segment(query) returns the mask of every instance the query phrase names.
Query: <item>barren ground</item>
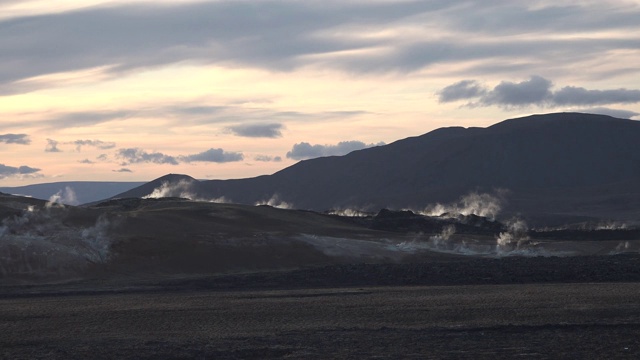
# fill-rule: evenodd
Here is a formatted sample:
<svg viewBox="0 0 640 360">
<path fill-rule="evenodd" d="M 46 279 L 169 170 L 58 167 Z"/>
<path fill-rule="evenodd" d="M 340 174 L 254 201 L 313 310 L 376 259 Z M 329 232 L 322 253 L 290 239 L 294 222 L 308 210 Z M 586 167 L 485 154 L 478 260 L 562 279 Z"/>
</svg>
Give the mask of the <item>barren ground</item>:
<svg viewBox="0 0 640 360">
<path fill-rule="evenodd" d="M 0 357 L 16 359 L 51 358 L 140 358 L 156 359 L 177 358 L 221 359 L 340 358 L 448 358 L 453 359 L 570 358 L 574 359 L 639 358 L 640 348 L 640 281 L 626 281 L 638 277 L 638 256 L 617 256 L 573 258 L 563 265 L 564 258 L 497 259 L 472 260 L 466 265 L 451 261 L 438 264 L 380 264 L 342 265 L 298 270 L 211 276 L 185 276 L 86 280 L 59 284 L 5 286 L 0 297 Z M 600 267 L 588 276 L 609 282 L 590 282 L 584 275 L 585 268 Z M 565 278 L 567 282 L 554 281 L 553 272 Z M 522 282 L 521 272 L 532 274 L 527 281 Z M 548 268 L 553 259 L 558 265 L 555 270 Z M 545 271 L 537 271 L 535 265 L 546 267 Z M 477 276 L 472 275 L 474 266 L 479 271 Z"/>
<path fill-rule="evenodd" d="M 124 200 L 93 208 L 47 207 L 34 200 L 8 197 L 0 211 L 3 220 L 0 276 L 0 359 L 172 359 L 289 359 L 432 358 L 469 359 L 556 358 L 579 359 L 640 358 L 640 239 L 609 237 L 618 233 L 606 233 L 604 239 L 556 238 L 559 233 L 551 233 L 515 253 L 497 253 L 494 235 L 458 233 L 443 243 L 433 243 L 438 234 L 415 234 L 371 230 L 355 220 L 348 221 L 311 212 L 170 200 L 156 201 Z"/>
</svg>

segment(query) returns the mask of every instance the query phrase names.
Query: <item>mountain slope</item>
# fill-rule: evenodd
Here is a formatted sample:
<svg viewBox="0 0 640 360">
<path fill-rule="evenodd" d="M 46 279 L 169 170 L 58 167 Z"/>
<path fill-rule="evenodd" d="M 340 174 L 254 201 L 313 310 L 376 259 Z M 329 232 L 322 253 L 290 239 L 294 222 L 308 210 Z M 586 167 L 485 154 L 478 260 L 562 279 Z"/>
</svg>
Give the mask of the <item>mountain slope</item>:
<svg viewBox="0 0 640 360">
<path fill-rule="evenodd" d="M 508 207 L 504 210 L 510 213 L 632 218 L 640 215 L 640 189 L 640 122 L 597 115 L 574 113 L 556 113 L 507 120 L 487 128 L 442 128 L 420 136 L 397 141 L 388 145 L 353 152 L 342 157 L 328 157 L 302 161 L 272 175 L 246 179 L 205 181 L 194 184 L 194 190 L 200 198 L 225 198 L 238 203 L 252 204 L 276 196 L 298 208 L 320 210 L 341 207 L 365 208 L 375 210 L 384 207 L 408 207 L 421 208 L 436 202 L 452 202 L 471 192 L 491 192 L 497 189 L 507 190 Z"/>
</svg>

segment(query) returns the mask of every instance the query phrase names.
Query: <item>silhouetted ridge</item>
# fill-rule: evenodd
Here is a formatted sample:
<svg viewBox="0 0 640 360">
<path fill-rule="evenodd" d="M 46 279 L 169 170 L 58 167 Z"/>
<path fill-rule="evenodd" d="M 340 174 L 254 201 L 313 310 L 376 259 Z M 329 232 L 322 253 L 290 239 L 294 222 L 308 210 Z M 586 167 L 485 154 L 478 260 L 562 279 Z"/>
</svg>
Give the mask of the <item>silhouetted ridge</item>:
<svg viewBox="0 0 640 360">
<path fill-rule="evenodd" d="M 414 208 L 418 209 L 437 202 L 454 202 L 470 192 L 492 192 L 498 189 L 508 190 L 507 212 L 527 214 L 552 214 L 556 216 L 640 217 L 640 191 L 637 186 L 640 180 L 640 122 L 607 116 L 576 113 L 554 113 L 507 120 L 486 128 L 468 128 L 454 127 L 438 129 L 423 135 L 400 140 L 390 144 L 352 152 L 344 156 L 327 157 L 301 161 L 272 175 L 246 179 L 201 181 L 195 185 L 197 195 L 203 198 L 225 198 L 237 203 L 252 204 L 276 196 L 298 208 L 317 210 L 352 208 L 363 210 Z M 129 192 L 125 195 L 145 196 L 162 182 L 161 178 L 145 186 L 145 192 Z"/>
</svg>

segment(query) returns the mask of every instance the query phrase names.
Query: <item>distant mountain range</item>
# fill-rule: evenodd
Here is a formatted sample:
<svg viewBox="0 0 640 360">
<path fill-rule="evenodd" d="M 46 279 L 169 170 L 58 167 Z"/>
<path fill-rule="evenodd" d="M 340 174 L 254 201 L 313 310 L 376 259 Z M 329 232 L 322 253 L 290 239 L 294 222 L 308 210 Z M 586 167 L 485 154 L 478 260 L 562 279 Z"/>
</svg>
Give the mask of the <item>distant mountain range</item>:
<svg viewBox="0 0 640 360">
<path fill-rule="evenodd" d="M 640 122 L 601 115 L 574 113 L 554 113 L 507 120 L 486 128 L 467 128 L 457 127 L 441 128 L 420 136 L 403 139 L 387 145 L 356 151 L 346 155 L 305 160 L 271 175 L 243 179 L 198 181 L 188 176 L 171 174 L 120 194 L 114 197 L 145 197 L 156 191 L 155 196 L 180 196 L 245 204 L 268 203 L 272 205 L 286 204 L 296 208 L 321 211 L 347 208 L 376 211 L 382 208 L 410 208 L 419 210 L 437 203 L 475 206 L 459 199 L 468 194 L 492 194 L 484 199 L 499 199 L 504 217 L 519 214 L 532 218 L 584 219 L 597 218 L 629 220 L 640 219 Z"/>
<path fill-rule="evenodd" d="M 145 182 L 103 182 L 80 181 L 76 182 L 61 182 L 37 184 L 17 187 L 0 187 L 0 192 L 46 200 L 50 199 L 53 196 L 58 196 L 62 203 L 73 205 L 88 203 L 108 198 L 131 189 L 145 184 Z"/>
<path fill-rule="evenodd" d="M 57 193 L 63 203 L 74 204 L 96 203 L 105 199 L 133 197 L 184 197 L 200 200 L 254 205 L 261 204 L 319 211 L 352 209 L 375 212 L 382 208 L 422 210 L 434 213 L 474 208 L 469 212 L 490 217 L 497 213 L 502 219 L 519 215 L 534 223 L 551 224 L 609 219 L 625 221 L 640 221 L 640 122 L 601 115 L 574 113 L 554 113 L 507 120 L 486 128 L 441 128 L 420 136 L 403 139 L 387 145 L 356 151 L 346 155 L 305 160 L 273 174 L 244 179 L 199 181 L 186 175 L 170 174 L 149 182 L 62 182 L 15 187 L 1 187 L 0 192 L 28 196 L 46 200 Z"/>
</svg>

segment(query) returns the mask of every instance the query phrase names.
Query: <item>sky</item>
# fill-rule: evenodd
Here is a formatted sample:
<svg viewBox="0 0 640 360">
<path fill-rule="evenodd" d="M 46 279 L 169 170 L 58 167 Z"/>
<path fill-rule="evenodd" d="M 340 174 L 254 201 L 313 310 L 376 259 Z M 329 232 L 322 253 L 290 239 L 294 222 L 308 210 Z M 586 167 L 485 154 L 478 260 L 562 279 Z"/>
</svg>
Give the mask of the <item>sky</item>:
<svg viewBox="0 0 640 360">
<path fill-rule="evenodd" d="M 377 146 L 447 126 L 484 127 L 506 119 L 532 114 L 566 111 L 590 112 L 640 120 L 640 1 L 617 0 L 529 1 L 398 0 L 204 1 L 0 0 L 0 187 L 62 181 L 148 181 L 169 173 L 187 174 L 199 179 L 242 178 L 274 173 L 301 160 Z"/>
</svg>

